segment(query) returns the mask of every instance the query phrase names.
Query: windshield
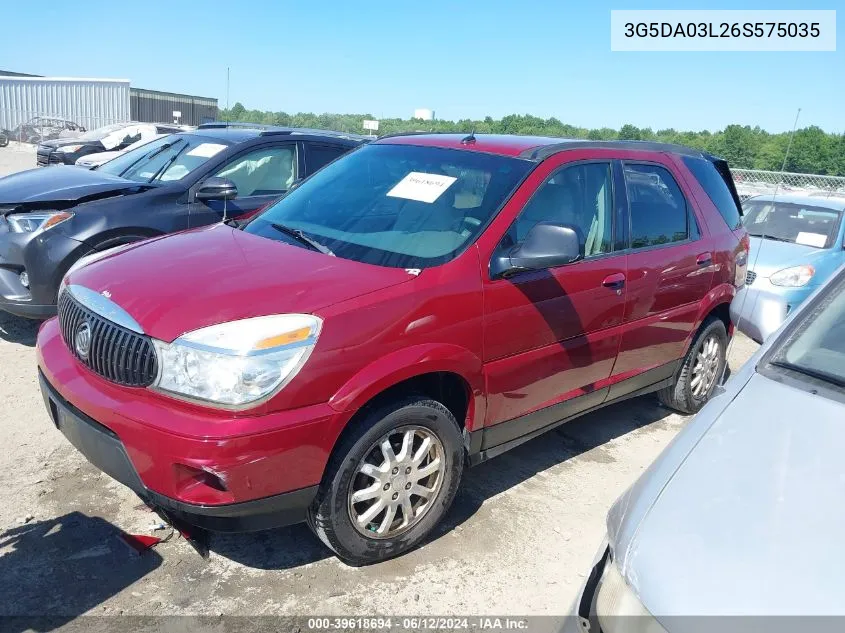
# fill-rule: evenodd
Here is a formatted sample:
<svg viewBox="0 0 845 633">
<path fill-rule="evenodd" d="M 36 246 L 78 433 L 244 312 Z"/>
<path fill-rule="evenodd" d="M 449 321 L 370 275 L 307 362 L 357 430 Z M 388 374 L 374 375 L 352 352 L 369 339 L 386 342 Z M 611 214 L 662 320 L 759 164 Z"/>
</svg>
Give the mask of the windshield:
<svg viewBox="0 0 845 633">
<path fill-rule="evenodd" d="M 816 306 L 804 319 L 794 332 L 773 355 L 770 362 L 774 365 L 782 366 L 841 387 L 845 387 L 845 272 L 840 272 L 820 297 Z"/>
<path fill-rule="evenodd" d="M 840 211 L 822 206 L 803 205 L 790 202 L 775 202 L 760 200 L 749 200 L 743 205 L 744 213 L 743 223 L 750 236 L 762 237 L 820 248 L 829 247 L 835 240 L 839 228 Z"/>
<path fill-rule="evenodd" d="M 78 140 L 89 141 L 101 140 L 110 134 L 128 126 L 124 123 L 119 124 L 115 124 L 109 125 L 85 132 L 85 133 L 77 137 Z"/>
<path fill-rule="evenodd" d="M 438 265 L 450 260 L 479 234 L 534 164 L 526 160 L 463 150 L 403 145 L 374 144 L 363 147 L 330 164 L 286 195 L 245 227 L 244 231 L 272 239 L 287 239 L 279 226 L 297 230 L 331 250 L 336 256 L 389 267 L 422 268 Z"/>
<path fill-rule="evenodd" d="M 198 168 L 215 155 L 229 146 L 224 141 L 186 134 L 166 136 L 143 145 L 133 150 L 128 151 L 99 167 L 97 171 L 139 182 L 170 182 L 180 180 Z"/>
</svg>

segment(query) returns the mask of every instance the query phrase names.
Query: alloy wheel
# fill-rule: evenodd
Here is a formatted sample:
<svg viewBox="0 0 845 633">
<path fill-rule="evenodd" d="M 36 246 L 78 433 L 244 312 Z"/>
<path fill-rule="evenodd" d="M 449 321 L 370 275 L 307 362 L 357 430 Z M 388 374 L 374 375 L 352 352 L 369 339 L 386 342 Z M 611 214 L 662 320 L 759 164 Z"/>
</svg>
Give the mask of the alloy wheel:
<svg viewBox="0 0 845 633">
<path fill-rule="evenodd" d="M 430 509 L 437 496 L 446 472 L 445 452 L 441 441 L 432 430 L 418 426 L 402 426 L 390 431 L 373 444 L 357 466 L 348 490 L 348 508 L 351 521 L 357 531 L 369 538 L 382 539 L 395 537 L 416 525 Z"/>
<path fill-rule="evenodd" d="M 721 362 L 721 346 L 716 336 L 711 335 L 703 341 L 696 355 L 692 369 L 692 375 L 690 383 L 690 387 L 693 397 L 700 400 L 710 392 L 717 379 Z"/>
</svg>

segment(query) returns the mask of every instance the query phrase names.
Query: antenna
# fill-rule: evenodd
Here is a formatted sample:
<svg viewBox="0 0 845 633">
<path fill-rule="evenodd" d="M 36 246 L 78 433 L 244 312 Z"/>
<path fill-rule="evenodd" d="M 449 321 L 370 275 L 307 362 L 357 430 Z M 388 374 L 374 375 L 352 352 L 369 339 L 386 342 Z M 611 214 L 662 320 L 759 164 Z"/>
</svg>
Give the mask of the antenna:
<svg viewBox="0 0 845 633">
<path fill-rule="evenodd" d="M 476 142 L 475 134 L 474 129 L 473 129 L 469 135 L 465 137 L 461 140 L 461 144 L 471 144 Z"/>
<path fill-rule="evenodd" d="M 226 223 L 228 219 L 227 216 L 227 204 L 228 198 L 224 196 L 223 203 L 223 212 L 222 223 Z"/>
<path fill-rule="evenodd" d="M 228 122 L 230 114 L 230 69 L 227 65 L 226 93 L 226 107 L 227 115 L 226 122 Z"/>
<path fill-rule="evenodd" d="M 796 130 L 801 108 L 798 108 L 786 151 L 782 165 L 781 175 L 776 184 L 771 201 L 772 209 L 774 209 L 780 183 L 787 164 L 789 154 Z M 765 228 L 759 238 L 760 242 L 755 255 L 753 264 L 749 264 L 746 269 L 755 269 L 761 251 L 765 240 Z M 724 377 L 728 367 L 728 357 L 736 337 L 731 339 L 726 352 L 726 361 L 724 366 L 720 383 L 724 382 Z M 741 319 L 744 314 L 744 307 L 749 293 L 746 292 L 741 303 L 739 312 Z M 757 293 L 751 313 L 753 316 L 760 295 Z"/>
</svg>

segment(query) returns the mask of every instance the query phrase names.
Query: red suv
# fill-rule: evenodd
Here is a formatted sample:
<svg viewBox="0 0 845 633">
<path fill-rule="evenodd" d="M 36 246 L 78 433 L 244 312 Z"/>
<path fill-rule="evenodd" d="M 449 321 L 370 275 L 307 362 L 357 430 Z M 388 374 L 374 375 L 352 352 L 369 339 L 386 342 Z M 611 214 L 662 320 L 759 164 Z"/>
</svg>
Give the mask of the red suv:
<svg viewBox="0 0 845 633">
<path fill-rule="evenodd" d="M 131 488 L 168 519 L 218 531 L 246 531 L 306 520 L 322 541 L 350 564 L 365 564 L 398 555 L 419 543 L 448 510 L 466 465 L 477 464 L 585 412 L 643 393 L 657 392 L 664 403 L 687 413 L 701 408 L 722 375 L 729 332 L 728 304 L 744 279 L 748 242 L 741 225 L 738 199 L 725 161 L 684 147 L 634 142 L 597 142 L 509 136 L 407 135 L 379 139 L 331 163 L 243 226 L 218 225 L 125 246 L 119 253 L 99 254 L 67 275 L 60 290 L 58 317 L 43 325 L 37 339 L 41 386 L 54 423 L 93 464 Z"/>
</svg>

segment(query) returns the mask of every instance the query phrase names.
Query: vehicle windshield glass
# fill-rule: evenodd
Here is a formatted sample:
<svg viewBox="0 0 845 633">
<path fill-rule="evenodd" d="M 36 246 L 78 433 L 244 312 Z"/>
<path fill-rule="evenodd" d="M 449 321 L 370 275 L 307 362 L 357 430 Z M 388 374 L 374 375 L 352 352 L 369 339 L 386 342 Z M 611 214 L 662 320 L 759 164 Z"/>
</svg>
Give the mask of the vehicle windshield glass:
<svg viewBox="0 0 845 633">
<path fill-rule="evenodd" d="M 795 371 L 830 383 L 838 387 L 845 387 L 845 273 L 840 273 L 829 285 L 815 308 L 804 317 L 803 321 L 773 354 L 770 361 L 771 364 L 786 367 Z"/>
<path fill-rule="evenodd" d="M 841 212 L 827 207 L 776 201 L 750 200 L 743 205 L 744 213 L 743 223 L 750 236 L 764 237 L 820 248 L 830 247 L 837 236 Z"/>
<path fill-rule="evenodd" d="M 129 151 L 100 166 L 97 171 L 139 182 L 168 182 L 180 180 L 198 168 L 219 152 L 227 148 L 228 144 L 221 140 L 185 134 L 166 136 Z"/>
<path fill-rule="evenodd" d="M 295 188 L 247 225 L 244 230 L 270 239 L 289 241 L 278 225 L 296 230 L 327 247 L 338 257 L 389 267 L 424 268 L 439 265 L 453 258 L 480 233 L 535 163 L 526 160 L 464 150 L 404 145 L 372 144 L 363 147 L 335 161 Z"/>
<path fill-rule="evenodd" d="M 122 123 L 118 124 L 113 124 L 98 128 L 84 133 L 76 138 L 76 139 L 84 141 L 93 141 L 100 140 L 120 129 L 128 127 L 126 123 Z"/>
</svg>

